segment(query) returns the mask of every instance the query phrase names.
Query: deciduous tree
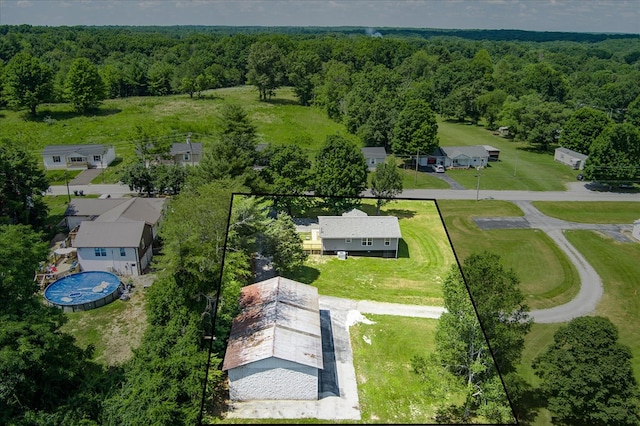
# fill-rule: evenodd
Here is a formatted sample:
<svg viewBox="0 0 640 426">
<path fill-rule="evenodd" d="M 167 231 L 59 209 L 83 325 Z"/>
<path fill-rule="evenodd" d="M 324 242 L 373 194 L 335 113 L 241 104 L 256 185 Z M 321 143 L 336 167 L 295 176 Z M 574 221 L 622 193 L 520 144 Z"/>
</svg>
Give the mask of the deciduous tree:
<svg viewBox="0 0 640 426">
<path fill-rule="evenodd" d="M 570 425 L 636 425 L 640 422 L 639 409 L 639 392 L 638 385 L 633 373 L 631 361 L 632 355 L 629 348 L 619 343 L 617 327 L 608 319 L 603 317 L 580 317 L 571 321 L 555 333 L 552 345 L 541 355 L 533 360 L 533 367 L 536 374 L 541 380 L 540 388 L 548 400 L 547 408 L 560 422 Z"/>
<path fill-rule="evenodd" d="M 609 125 L 592 144 L 589 151 L 589 156 L 586 161 L 584 171 L 587 178 L 593 180 L 631 180 L 640 176 L 640 130 L 629 123 Z"/>
<path fill-rule="evenodd" d="M 380 208 L 384 205 L 388 203 L 399 194 L 401 193 L 403 188 L 402 181 L 402 177 L 398 169 L 398 165 L 394 156 L 389 156 L 384 163 L 380 163 L 376 166 L 376 170 L 372 178 L 371 191 L 373 196 L 377 198 L 376 205 L 376 214 L 380 215 Z"/>
<path fill-rule="evenodd" d="M 26 53 L 18 53 L 8 62 L 5 68 L 4 95 L 10 105 L 14 107 L 28 107 L 32 116 L 36 116 L 36 109 L 38 105 L 49 100 L 53 93 L 53 72 L 51 68 L 34 57 Z"/>
<path fill-rule="evenodd" d="M 265 100 L 269 99 L 275 94 L 275 90 L 282 84 L 284 76 L 284 71 L 283 54 L 278 46 L 269 42 L 255 42 L 250 48 L 247 60 L 247 79 L 249 83 L 255 85 L 259 92 L 259 100 Z"/>
<path fill-rule="evenodd" d="M 329 135 L 316 157 L 316 161 L 314 165 L 314 189 L 316 196 L 325 197 L 325 203 L 337 214 L 358 206 L 361 200 L 357 199 L 366 188 L 367 182 L 367 167 L 365 159 L 361 151 L 354 143 L 339 135 Z"/>
<path fill-rule="evenodd" d="M 581 153 L 587 155 L 592 143 L 602 132 L 607 126 L 613 123 L 604 112 L 586 107 L 578 110 L 569 118 L 563 128 L 559 142 L 561 146 Z"/>
<path fill-rule="evenodd" d="M 85 58 L 78 58 L 72 64 L 67 75 L 65 83 L 66 97 L 72 104 L 75 110 L 81 112 L 85 112 L 90 109 L 96 107 L 105 96 L 105 85 L 95 65 L 89 60 Z"/>
<path fill-rule="evenodd" d="M 266 253 L 271 256 L 274 268 L 277 274 L 284 275 L 297 267 L 302 265 L 307 258 L 307 254 L 303 251 L 302 240 L 296 229 L 291 217 L 287 214 L 281 211 L 276 219 L 266 228 L 265 233 L 268 239 Z"/>
<path fill-rule="evenodd" d="M 410 100 L 400 113 L 394 127 L 394 136 L 392 142 L 392 148 L 395 155 L 429 155 L 439 146 L 438 135 L 437 136 L 438 127 L 435 114 L 427 103 L 421 100 Z"/>
</svg>

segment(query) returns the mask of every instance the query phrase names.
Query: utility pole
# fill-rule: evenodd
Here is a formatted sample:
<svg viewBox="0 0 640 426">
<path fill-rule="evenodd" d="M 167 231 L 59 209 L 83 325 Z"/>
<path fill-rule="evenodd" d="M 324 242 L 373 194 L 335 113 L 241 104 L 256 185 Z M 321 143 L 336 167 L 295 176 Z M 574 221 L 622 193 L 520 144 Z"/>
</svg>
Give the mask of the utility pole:
<svg viewBox="0 0 640 426">
<path fill-rule="evenodd" d="M 417 175 L 418 171 L 419 157 L 419 148 L 417 149 L 416 160 L 415 177 L 415 181 L 414 183 L 416 187 L 417 185 Z"/>
<path fill-rule="evenodd" d="M 193 167 L 194 163 L 193 154 L 193 150 L 191 142 L 191 137 L 192 133 L 190 131 L 187 136 L 186 143 L 188 144 L 190 153 L 191 164 Z"/>
<path fill-rule="evenodd" d="M 480 181 L 481 171 L 480 173 L 481 168 L 479 165 L 477 168 L 477 178 L 478 176 L 477 182 L 476 199 L 476 201 L 479 201 L 479 195 Z"/>
<path fill-rule="evenodd" d="M 67 176 L 67 170 L 65 169 L 64 171 L 65 181 L 67 189 L 68 197 L 68 201 L 70 204 L 71 199 L 70 195 L 69 184 Z"/>
</svg>

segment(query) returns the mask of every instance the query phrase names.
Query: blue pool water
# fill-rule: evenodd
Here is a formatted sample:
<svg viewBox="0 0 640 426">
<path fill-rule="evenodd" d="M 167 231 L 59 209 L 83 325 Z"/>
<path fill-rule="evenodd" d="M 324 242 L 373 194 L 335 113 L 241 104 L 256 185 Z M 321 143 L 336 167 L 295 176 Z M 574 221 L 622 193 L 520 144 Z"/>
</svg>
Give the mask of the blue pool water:
<svg viewBox="0 0 640 426">
<path fill-rule="evenodd" d="M 49 302 L 59 307 L 78 307 L 81 309 L 89 309 L 106 304 L 119 295 L 120 279 L 112 273 L 99 271 L 86 271 L 64 277 L 55 281 L 45 290 L 44 295 Z"/>
</svg>

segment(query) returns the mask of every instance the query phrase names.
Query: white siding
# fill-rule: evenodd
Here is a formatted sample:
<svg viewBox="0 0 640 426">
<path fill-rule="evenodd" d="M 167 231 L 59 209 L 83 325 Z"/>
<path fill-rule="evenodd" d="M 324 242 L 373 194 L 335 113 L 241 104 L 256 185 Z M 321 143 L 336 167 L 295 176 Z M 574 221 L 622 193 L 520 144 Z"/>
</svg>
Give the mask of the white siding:
<svg viewBox="0 0 640 426">
<path fill-rule="evenodd" d="M 640 220 L 639 220 L 635 222 L 634 221 L 634 225 L 632 233 L 633 237 L 635 237 L 639 242 L 640 240 Z"/>
<path fill-rule="evenodd" d="M 81 247 L 77 249 L 78 262 L 83 271 L 101 271 L 112 272 L 123 275 L 138 275 L 138 262 L 135 248 L 125 248 L 125 256 L 121 256 L 120 252 L 120 248 L 105 248 L 107 256 L 96 256 L 94 248 Z"/>
<path fill-rule="evenodd" d="M 230 399 L 235 401 L 256 400 L 318 400 L 318 369 L 289 361 L 272 357 L 228 370 Z"/>
</svg>

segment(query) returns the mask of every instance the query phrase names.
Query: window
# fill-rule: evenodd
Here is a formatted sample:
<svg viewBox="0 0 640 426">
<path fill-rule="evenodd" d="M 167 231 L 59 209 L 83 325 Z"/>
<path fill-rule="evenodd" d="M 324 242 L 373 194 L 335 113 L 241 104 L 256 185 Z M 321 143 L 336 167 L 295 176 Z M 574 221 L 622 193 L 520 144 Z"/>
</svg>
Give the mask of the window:
<svg viewBox="0 0 640 426">
<path fill-rule="evenodd" d="M 372 238 L 362 238 L 361 241 L 361 245 L 364 246 L 371 246 L 373 245 L 373 241 Z"/>
<path fill-rule="evenodd" d="M 346 238 L 345 241 L 345 243 L 350 244 L 352 241 L 352 239 L 350 238 Z"/>
<path fill-rule="evenodd" d="M 105 257 L 107 256 L 106 249 L 107 248 L 94 248 L 94 253 L 96 257 Z"/>
<path fill-rule="evenodd" d="M 124 248 L 120 248 L 120 256 L 126 256 L 126 249 Z"/>
<path fill-rule="evenodd" d="M 74 163 L 80 163 L 84 162 L 84 159 L 81 157 L 70 157 L 69 160 L 69 162 Z"/>
<path fill-rule="evenodd" d="M 373 165 L 377 164 L 376 163 L 376 159 L 375 158 L 371 158 L 370 160 L 370 164 Z"/>
<path fill-rule="evenodd" d="M 93 157 L 93 161 L 96 162 L 101 162 L 101 155 L 94 155 Z"/>
<path fill-rule="evenodd" d="M 185 153 L 183 156 L 183 160 L 185 161 L 189 161 L 190 159 L 190 155 L 189 153 Z"/>
<path fill-rule="evenodd" d="M 391 243 L 391 239 L 389 238 L 385 238 L 384 241 L 384 245 L 386 246 L 390 246 Z"/>
<path fill-rule="evenodd" d="M 60 163 L 61 161 L 61 157 L 59 156 L 53 156 L 53 162 L 56 163 Z"/>
</svg>

